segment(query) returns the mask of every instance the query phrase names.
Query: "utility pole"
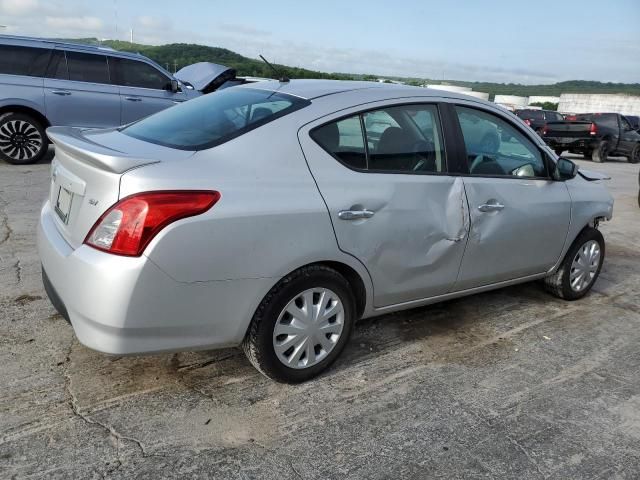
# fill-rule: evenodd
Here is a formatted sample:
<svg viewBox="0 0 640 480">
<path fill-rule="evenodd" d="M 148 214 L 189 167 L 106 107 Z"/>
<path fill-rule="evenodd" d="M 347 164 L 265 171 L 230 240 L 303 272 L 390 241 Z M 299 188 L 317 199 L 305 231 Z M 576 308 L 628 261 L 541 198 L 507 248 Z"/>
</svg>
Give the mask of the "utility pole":
<svg viewBox="0 0 640 480">
<path fill-rule="evenodd" d="M 130 28 L 130 42 L 131 44 L 135 43 L 133 41 L 133 28 Z"/>
<path fill-rule="evenodd" d="M 174 75 L 177 71 L 177 62 L 174 58 L 174 73 L 173 71 Z"/>
</svg>

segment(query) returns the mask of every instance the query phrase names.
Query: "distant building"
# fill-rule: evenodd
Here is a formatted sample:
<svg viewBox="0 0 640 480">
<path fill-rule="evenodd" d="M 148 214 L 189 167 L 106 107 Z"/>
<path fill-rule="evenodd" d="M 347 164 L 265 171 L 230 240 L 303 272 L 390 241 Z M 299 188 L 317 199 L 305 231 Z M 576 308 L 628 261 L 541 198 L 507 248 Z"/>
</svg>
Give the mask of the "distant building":
<svg viewBox="0 0 640 480">
<path fill-rule="evenodd" d="M 558 111 L 562 113 L 595 113 L 600 112 L 619 113 L 625 115 L 633 115 L 640 116 L 640 96 L 636 96 L 621 94 L 586 94 L 562 93 L 559 99 Z"/>
<path fill-rule="evenodd" d="M 549 103 L 558 104 L 560 100 L 560 97 L 556 96 L 530 96 L 529 99 L 529 105 L 535 103 Z"/>
<path fill-rule="evenodd" d="M 511 111 L 518 109 L 525 108 L 529 103 L 529 97 L 525 97 L 512 95 L 495 95 L 494 102 Z"/>
</svg>

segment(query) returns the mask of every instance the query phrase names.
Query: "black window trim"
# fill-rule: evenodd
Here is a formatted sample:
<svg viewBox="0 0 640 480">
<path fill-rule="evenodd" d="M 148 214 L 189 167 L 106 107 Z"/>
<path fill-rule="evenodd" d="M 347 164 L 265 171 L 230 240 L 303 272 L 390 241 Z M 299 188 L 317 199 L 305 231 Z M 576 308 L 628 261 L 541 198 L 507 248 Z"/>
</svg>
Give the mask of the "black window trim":
<svg viewBox="0 0 640 480">
<path fill-rule="evenodd" d="M 444 127 L 443 115 L 441 113 L 440 108 L 443 102 L 436 100 L 432 100 L 423 102 L 417 101 L 412 101 L 373 106 L 366 109 L 353 112 L 334 118 L 312 128 L 307 132 L 310 139 L 344 167 L 359 173 L 376 174 L 411 175 L 451 176 L 452 175 L 449 171 L 448 144 Z M 395 170 L 373 170 L 368 168 L 369 162 L 369 156 L 368 145 L 363 117 L 366 113 L 395 107 L 410 106 L 413 105 L 429 105 L 435 107 L 437 118 L 440 126 L 441 140 L 443 151 L 443 172 L 437 172 L 417 171 Z M 355 116 L 359 117 L 364 144 L 365 154 L 365 160 L 367 168 L 363 169 L 354 167 L 348 164 L 328 150 L 316 140 L 311 133 L 329 124 L 338 122 Z"/>
<path fill-rule="evenodd" d="M 453 115 L 453 119 L 457 125 L 457 134 L 458 138 L 456 142 L 460 145 L 463 157 L 459 163 L 460 170 L 458 174 L 465 177 L 474 178 L 491 178 L 517 180 L 521 181 L 532 180 L 541 180 L 554 181 L 548 153 L 539 146 L 530 133 L 519 125 L 511 121 L 509 117 L 501 112 L 483 108 L 479 105 L 454 102 L 449 103 L 452 109 L 451 114 Z M 545 176 L 524 177 L 512 175 L 471 174 L 468 169 L 466 145 L 456 110 L 457 106 L 472 109 L 491 115 L 496 116 L 507 123 L 526 137 L 540 153 L 547 175 Z"/>
</svg>

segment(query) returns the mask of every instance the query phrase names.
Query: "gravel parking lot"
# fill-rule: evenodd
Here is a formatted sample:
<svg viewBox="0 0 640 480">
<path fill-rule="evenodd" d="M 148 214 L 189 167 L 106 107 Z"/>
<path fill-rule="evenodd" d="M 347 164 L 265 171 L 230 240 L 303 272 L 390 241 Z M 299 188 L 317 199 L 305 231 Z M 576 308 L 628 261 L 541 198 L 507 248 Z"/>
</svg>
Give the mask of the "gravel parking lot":
<svg viewBox="0 0 640 480">
<path fill-rule="evenodd" d="M 603 271 L 590 296 L 571 304 L 547 295 L 537 284 L 528 284 L 360 322 L 344 355 L 328 373 L 308 383 L 294 387 L 273 383 L 256 372 L 238 349 L 142 357 L 105 356 L 86 349 L 75 340 L 71 327 L 53 310 L 42 288 L 35 239 L 38 211 L 48 189 L 49 157 L 43 163 L 23 167 L 0 165 L 0 478 L 264 478 L 269 479 L 358 478 L 576 478 L 637 479 L 640 473 L 640 211 L 637 204 L 638 166 L 615 160 L 602 165 L 579 161 L 581 166 L 607 172 L 612 176 L 609 186 L 616 199 L 613 221 L 601 226 L 608 244 Z"/>
</svg>

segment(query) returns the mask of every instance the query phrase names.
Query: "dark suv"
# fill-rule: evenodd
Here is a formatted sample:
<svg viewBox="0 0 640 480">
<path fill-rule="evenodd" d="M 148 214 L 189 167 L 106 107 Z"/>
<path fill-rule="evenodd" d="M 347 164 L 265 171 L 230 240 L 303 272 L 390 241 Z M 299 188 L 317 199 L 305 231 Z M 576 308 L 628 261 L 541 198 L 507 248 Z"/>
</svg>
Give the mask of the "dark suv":
<svg viewBox="0 0 640 480">
<path fill-rule="evenodd" d="M 520 118 L 537 133 L 542 137 L 542 131 L 546 123 L 556 121 L 560 121 L 564 120 L 564 117 L 556 111 L 532 109 L 522 109 L 515 112 L 518 117 Z"/>
</svg>

